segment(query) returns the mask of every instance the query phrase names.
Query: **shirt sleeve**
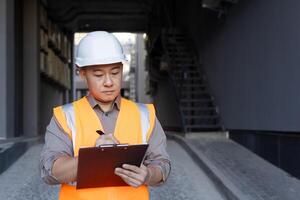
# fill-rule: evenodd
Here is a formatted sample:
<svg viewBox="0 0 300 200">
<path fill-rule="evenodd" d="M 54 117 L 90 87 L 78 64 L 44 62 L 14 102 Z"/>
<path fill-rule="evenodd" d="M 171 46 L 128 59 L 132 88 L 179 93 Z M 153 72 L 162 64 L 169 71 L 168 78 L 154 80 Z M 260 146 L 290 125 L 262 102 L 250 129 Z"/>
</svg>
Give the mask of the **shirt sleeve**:
<svg viewBox="0 0 300 200">
<path fill-rule="evenodd" d="M 52 175 L 52 170 L 53 164 L 55 160 L 62 156 L 68 155 L 69 156 L 73 156 L 73 146 L 70 138 L 69 137 L 60 126 L 54 116 L 53 116 L 51 120 L 49 125 L 47 127 L 45 135 L 45 143 L 42 150 L 40 158 L 40 170 L 42 179 L 48 184 L 60 184 L 58 180 Z"/>
<path fill-rule="evenodd" d="M 158 119 L 156 117 L 155 121 L 155 125 L 152 132 L 148 142 L 149 146 L 146 155 L 144 163 L 145 166 L 149 166 L 149 165 L 157 167 L 161 170 L 163 177 L 162 181 L 155 186 L 160 185 L 166 181 L 170 173 L 171 169 L 171 164 L 169 156 L 166 150 L 166 145 L 167 147 L 166 140 L 166 136 Z"/>
</svg>

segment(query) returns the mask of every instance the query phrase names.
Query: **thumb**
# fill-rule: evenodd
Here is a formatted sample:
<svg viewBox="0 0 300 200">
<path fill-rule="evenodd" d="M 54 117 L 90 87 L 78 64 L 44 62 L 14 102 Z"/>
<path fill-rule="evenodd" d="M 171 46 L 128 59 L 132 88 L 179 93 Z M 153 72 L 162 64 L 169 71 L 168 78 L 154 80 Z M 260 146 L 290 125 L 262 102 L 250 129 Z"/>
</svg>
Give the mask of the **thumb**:
<svg viewBox="0 0 300 200">
<path fill-rule="evenodd" d="M 115 138 L 113 134 L 109 134 L 110 139 L 116 144 L 117 144 L 121 143 L 116 139 L 116 136 Z"/>
</svg>

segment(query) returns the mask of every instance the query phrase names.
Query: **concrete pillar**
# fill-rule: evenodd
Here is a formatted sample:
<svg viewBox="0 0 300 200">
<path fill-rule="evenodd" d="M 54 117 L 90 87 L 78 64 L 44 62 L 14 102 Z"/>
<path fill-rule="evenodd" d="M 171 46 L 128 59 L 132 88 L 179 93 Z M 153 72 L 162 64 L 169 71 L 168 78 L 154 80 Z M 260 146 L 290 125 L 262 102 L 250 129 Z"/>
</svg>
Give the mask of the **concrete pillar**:
<svg viewBox="0 0 300 200">
<path fill-rule="evenodd" d="M 143 103 L 149 103 L 151 102 L 151 98 L 146 93 L 146 78 L 148 74 L 145 67 L 145 58 L 146 54 L 144 38 L 143 39 L 143 34 L 137 34 L 136 41 L 137 62 L 136 75 L 136 85 L 137 97 L 137 101 Z"/>
<path fill-rule="evenodd" d="M 24 0 L 23 3 L 24 7 L 23 8 L 23 95 L 23 128 L 25 136 L 34 136 L 38 135 L 40 127 L 39 124 L 39 102 L 40 104 L 39 95 L 40 80 L 39 61 L 39 0 Z"/>
<path fill-rule="evenodd" d="M 0 101 L 0 111 L 1 109 L 0 116 L 0 137 L 2 138 L 6 138 L 7 127 L 6 122 L 7 122 L 6 115 L 7 111 L 6 110 L 6 101 L 7 103 L 6 93 L 7 89 L 6 88 L 6 73 L 7 69 L 6 48 L 7 50 L 6 43 L 7 32 L 6 27 L 6 16 L 7 12 L 6 7 L 6 0 L 0 0 L 0 51 L 0 91 L 2 95 L 1 94 Z"/>
<path fill-rule="evenodd" d="M 14 14 L 15 16 L 14 7 L 14 0 L 0 0 L 0 95 L 1 93 L 0 100 L 0 138 L 6 138 L 13 137 L 15 133 L 15 106 L 14 102 L 15 86 L 15 48 L 14 25 L 15 21 Z"/>
</svg>

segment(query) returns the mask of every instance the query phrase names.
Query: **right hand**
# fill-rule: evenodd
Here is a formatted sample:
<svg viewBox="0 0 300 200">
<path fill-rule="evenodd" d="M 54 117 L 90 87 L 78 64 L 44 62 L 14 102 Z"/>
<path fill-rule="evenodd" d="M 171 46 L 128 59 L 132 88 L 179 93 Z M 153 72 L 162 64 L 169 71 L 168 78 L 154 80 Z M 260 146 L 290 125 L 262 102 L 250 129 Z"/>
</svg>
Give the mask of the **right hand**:
<svg viewBox="0 0 300 200">
<path fill-rule="evenodd" d="M 95 145 L 97 147 L 101 145 L 108 144 L 119 144 L 119 141 L 112 135 L 114 134 L 104 134 L 106 135 L 102 135 L 96 140 Z"/>
</svg>

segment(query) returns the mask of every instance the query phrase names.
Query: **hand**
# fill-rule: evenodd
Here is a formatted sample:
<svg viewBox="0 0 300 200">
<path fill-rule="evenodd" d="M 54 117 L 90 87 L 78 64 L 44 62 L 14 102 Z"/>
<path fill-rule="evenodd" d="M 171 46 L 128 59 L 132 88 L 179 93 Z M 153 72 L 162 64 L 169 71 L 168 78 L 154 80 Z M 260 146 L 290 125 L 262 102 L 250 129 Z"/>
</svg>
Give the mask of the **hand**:
<svg viewBox="0 0 300 200">
<path fill-rule="evenodd" d="M 119 144 L 119 141 L 112 135 L 114 134 L 104 134 L 106 135 L 102 135 L 96 140 L 95 145 L 97 147 L 104 144 Z"/>
<path fill-rule="evenodd" d="M 127 164 L 123 164 L 122 167 L 123 168 L 116 168 L 115 170 L 115 174 L 119 176 L 129 185 L 136 188 L 144 184 L 146 181 L 149 173 L 147 167 L 142 164 L 141 167 L 139 167 L 132 165 Z"/>
</svg>

